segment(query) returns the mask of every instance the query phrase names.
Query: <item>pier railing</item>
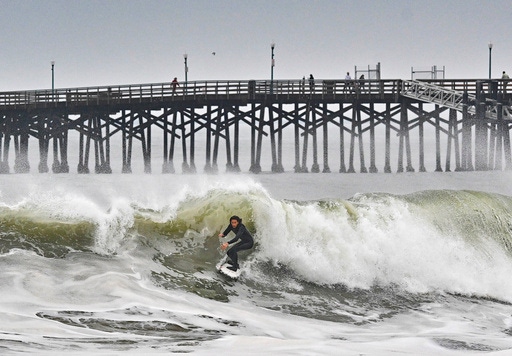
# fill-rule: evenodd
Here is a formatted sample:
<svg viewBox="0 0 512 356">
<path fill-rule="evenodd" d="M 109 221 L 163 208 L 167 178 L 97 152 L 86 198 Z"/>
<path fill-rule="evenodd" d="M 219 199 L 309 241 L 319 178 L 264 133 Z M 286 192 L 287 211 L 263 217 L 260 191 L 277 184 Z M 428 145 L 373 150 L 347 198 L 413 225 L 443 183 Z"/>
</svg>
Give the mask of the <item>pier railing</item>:
<svg viewBox="0 0 512 356">
<path fill-rule="evenodd" d="M 164 83 L 120 85 L 57 89 L 50 89 L 23 91 L 0 92 L 0 111 L 25 107 L 37 108 L 70 106 L 124 104 L 166 101 L 221 100 L 239 99 L 244 101 L 265 99 L 278 100 L 290 100 L 302 97 L 313 96 L 318 99 L 324 98 L 349 100 L 355 96 L 365 96 L 377 98 L 388 96 L 398 97 L 403 89 L 403 81 L 398 79 L 382 80 L 358 80 L 316 79 L 313 83 L 308 80 L 278 80 L 218 81 L 197 81 L 181 83 L 175 86 L 169 82 Z M 461 92 L 476 93 L 477 88 L 489 93 L 498 90 L 505 93 L 508 80 L 432 80 L 425 81 L 444 88 Z"/>
</svg>

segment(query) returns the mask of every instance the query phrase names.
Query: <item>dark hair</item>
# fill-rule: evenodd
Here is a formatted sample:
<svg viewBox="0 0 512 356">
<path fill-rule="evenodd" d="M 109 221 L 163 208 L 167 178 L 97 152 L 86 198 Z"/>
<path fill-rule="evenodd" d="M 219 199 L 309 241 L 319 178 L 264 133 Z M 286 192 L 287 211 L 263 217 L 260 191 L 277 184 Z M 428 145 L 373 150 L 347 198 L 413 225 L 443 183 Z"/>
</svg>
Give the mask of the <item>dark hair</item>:
<svg viewBox="0 0 512 356">
<path fill-rule="evenodd" d="M 235 220 L 239 223 L 243 222 L 241 221 L 243 220 L 239 217 L 235 215 L 231 217 L 230 217 L 229 221 Z"/>
</svg>

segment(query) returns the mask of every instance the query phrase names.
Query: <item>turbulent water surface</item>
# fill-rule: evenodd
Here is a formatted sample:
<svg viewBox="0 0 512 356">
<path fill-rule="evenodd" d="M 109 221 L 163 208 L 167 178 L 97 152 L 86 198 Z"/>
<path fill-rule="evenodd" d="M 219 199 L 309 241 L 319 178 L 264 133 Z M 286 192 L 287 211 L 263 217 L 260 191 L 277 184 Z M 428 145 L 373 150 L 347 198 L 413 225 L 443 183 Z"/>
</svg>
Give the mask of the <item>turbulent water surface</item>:
<svg viewBox="0 0 512 356">
<path fill-rule="evenodd" d="M 512 198 L 504 186 L 510 177 L 501 172 L 484 174 L 454 173 L 425 187 L 421 173 L 397 177 L 383 175 L 308 175 L 218 176 L 34 175 L 2 177 L 0 192 L 0 353 L 144 353 L 243 354 L 252 353 L 293 354 L 409 354 L 512 353 Z M 238 281 L 230 281 L 215 271 L 215 264 L 221 257 L 218 235 L 233 214 L 240 215 L 257 242 L 253 250 L 241 253 L 243 273 Z"/>
</svg>

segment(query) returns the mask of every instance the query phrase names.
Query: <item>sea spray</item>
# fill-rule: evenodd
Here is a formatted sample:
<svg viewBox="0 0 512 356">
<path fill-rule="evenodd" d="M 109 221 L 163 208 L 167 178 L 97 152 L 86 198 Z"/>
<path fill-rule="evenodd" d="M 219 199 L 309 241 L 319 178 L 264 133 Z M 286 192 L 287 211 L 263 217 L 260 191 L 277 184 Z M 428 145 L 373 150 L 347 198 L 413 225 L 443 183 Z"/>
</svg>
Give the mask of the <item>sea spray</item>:
<svg viewBox="0 0 512 356">
<path fill-rule="evenodd" d="M 113 203 L 109 211 L 96 217 L 96 225 L 94 249 L 95 252 L 101 254 L 112 254 L 117 252 L 121 246 L 123 241 L 129 237 L 128 231 L 132 228 L 134 221 L 134 211 L 127 199 L 116 199 Z"/>
<path fill-rule="evenodd" d="M 311 282 L 323 284 L 341 284 L 353 288 L 369 288 L 375 285 L 386 286 L 395 285 L 409 292 L 423 293 L 437 291 L 487 296 L 491 294 L 509 301 L 512 288 L 506 271 L 512 268 L 512 262 L 506 250 L 500 247 L 495 240 L 486 236 L 478 236 L 478 243 L 459 232 L 455 234 L 453 228 L 442 230 L 436 215 L 420 214 L 421 208 L 410 203 L 411 198 L 384 194 L 357 195 L 349 203 L 340 201 L 327 204 L 318 202 L 302 203 L 284 202 L 268 200 L 259 202 L 260 206 L 254 208 L 259 241 L 261 245 L 259 258 L 267 258 L 278 264 L 282 264 L 296 272 L 299 277 Z M 484 194 L 484 206 L 494 198 Z M 485 219 L 482 224 L 494 222 Z"/>
</svg>

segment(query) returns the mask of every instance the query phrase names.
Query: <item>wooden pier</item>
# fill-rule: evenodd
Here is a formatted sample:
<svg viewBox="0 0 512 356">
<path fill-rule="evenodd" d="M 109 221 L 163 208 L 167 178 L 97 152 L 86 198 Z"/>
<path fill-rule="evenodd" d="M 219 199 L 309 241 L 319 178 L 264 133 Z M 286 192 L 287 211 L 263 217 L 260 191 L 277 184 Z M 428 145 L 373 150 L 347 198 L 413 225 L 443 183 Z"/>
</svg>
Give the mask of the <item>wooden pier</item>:
<svg viewBox="0 0 512 356">
<path fill-rule="evenodd" d="M 51 171 L 55 173 L 70 172 L 68 157 L 71 134 L 77 137 L 77 173 L 89 173 L 93 155 L 95 173 L 111 173 L 113 165 L 123 173 L 132 173 L 132 157 L 137 154 L 144 160 L 144 172 L 152 173 L 152 150 L 154 141 L 161 145 L 161 173 L 174 173 L 177 156 L 181 163 L 181 173 L 196 173 L 197 143 L 201 139 L 204 173 L 217 173 L 220 151 L 224 145 L 226 172 L 240 172 L 240 139 L 250 141 L 250 161 L 244 163 L 252 173 L 262 172 L 262 154 L 269 152 L 272 172 L 281 172 L 292 169 L 296 172 L 330 172 L 329 155 L 333 147 L 339 147 L 337 173 L 392 171 L 392 159 L 396 160 L 396 171 L 426 171 L 425 157 L 435 157 L 436 171 L 498 170 L 512 169 L 509 107 L 512 96 L 507 93 L 507 80 L 442 80 L 414 82 L 397 80 L 316 80 L 313 84 L 302 80 L 199 81 L 183 83 L 176 87 L 168 83 L 7 92 L 0 93 L 0 173 L 15 173 L 30 173 L 29 143 L 35 140 L 38 145 L 38 172 L 43 173 Z M 294 162 L 283 162 L 283 143 L 287 136 L 292 140 Z M 112 149 L 120 150 L 121 162 L 111 162 Z M 425 138 L 435 142 L 434 148 L 425 144 Z M 122 144 L 111 145 L 114 138 Z M 376 161 L 379 154 L 384 161 Z"/>
</svg>

